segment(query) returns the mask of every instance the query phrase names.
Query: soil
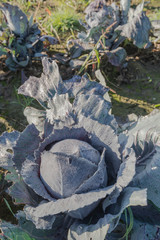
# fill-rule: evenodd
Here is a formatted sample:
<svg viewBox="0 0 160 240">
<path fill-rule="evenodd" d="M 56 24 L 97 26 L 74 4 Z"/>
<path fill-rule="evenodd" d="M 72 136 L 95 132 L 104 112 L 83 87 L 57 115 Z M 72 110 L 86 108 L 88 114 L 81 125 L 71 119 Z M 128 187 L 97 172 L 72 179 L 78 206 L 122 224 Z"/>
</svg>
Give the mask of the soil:
<svg viewBox="0 0 160 240">
<path fill-rule="evenodd" d="M 113 114 L 120 117 L 124 120 L 128 114 L 133 113 L 139 116 L 148 114 L 154 109 L 160 107 L 160 93 L 159 95 L 160 87 L 160 55 L 159 46 L 158 44 L 155 46 L 153 46 L 149 49 L 142 51 L 142 50 L 134 56 L 129 55 L 128 60 L 128 64 L 127 68 L 122 70 L 120 74 L 114 79 L 115 86 L 117 82 L 117 87 L 113 86 L 112 87 L 116 92 L 116 94 L 112 93 L 110 94 L 111 96 L 113 107 Z"/>
</svg>

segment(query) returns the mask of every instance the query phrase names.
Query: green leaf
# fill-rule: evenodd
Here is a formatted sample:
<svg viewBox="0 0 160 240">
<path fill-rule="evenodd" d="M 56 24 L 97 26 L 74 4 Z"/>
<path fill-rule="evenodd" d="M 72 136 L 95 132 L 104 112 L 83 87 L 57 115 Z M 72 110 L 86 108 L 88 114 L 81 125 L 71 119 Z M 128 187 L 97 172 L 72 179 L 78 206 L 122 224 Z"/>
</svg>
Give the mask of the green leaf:
<svg viewBox="0 0 160 240">
<path fill-rule="evenodd" d="M 63 219 L 63 215 L 59 216 L 57 216 L 55 222 L 53 224 L 52 229 L 49 230 L 39 229 L 36 228 L 32 221 L 27 220 L 24 212 L 23 211 L 19 211 L 16 215 L 16 216 L 18 220 L 19 226 L 23 231 L 28 233 L 33 239 L 40 240 L 57 240 L 58 238 L 56 234 L 57 234 L 57 231 L 59 231 L 63 224 L 62 225 Z M 64 230 L 64 228 L 62 228 L 62 233 Z"/>
<path fill-rule="evenodd" d="M 126 231 L 125 235 L 121 238 L 120 239 L 120 240 L 126 238 L 126 240 L 128 240 L 129 233 L 130 233 L 133 227 L 134 221 L 133 214 L 131 208 L 132 207 L 128 207 L 128 208 L 124 210 L 125 214 L 126 223 L 127 227 L 126 226 Z M 128 227 L 128 220 L 127 211 L 128 209 L 129 217 L 129 222 L 130 222 Z"/>
<path fill-rule="evenodd" d="M 15 215 L 12 210 L 8 202 L 5 198 L 3 198 L 8 208 L 14 217 L 15 217 Z"/>
<path fill-rule="evenodd" d="M 98 64 L 98 70 L 100 67 L 100 62 L 99 53 L 97 49 L 94 50 L 95 52 Z"/>
<path fill-rule="evenodd" d="M 160 107 L 160 104 L 157 104 L 153 107 L 158 108 Z"/>
</svg>

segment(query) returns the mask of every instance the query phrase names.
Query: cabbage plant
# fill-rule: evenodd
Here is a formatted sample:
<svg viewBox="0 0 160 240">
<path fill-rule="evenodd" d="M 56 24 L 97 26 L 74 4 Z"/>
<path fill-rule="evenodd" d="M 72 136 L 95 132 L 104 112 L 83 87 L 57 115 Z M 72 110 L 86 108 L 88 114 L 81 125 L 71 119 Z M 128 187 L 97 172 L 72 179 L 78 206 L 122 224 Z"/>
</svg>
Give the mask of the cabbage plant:
<svg viewBox="0 0 160 240">
<path fill-rule="evenodd" d="M 17 204 L 24 204 L 24 210 L 17 213 L 16 216 L 19 222 L 19 226 L 12 226 L 8 223 L 2 222 L 1 227 L 2 231 L 6 236 L 10 236 L 12 230 L 22 234 L 22 230 L 29 233 L 34 239 L 82 239 L 86 240 L 91 239 L 104 239 L 112 233 L 118 224 L 124 209 L 130 206 L 147 206 L 146 188 L 141 188 L 129 185 L 134 178 L 136 166 L 136 157 L 134 149 L 130 147 L 123 148 L 125 140 L 124 138 L 120 146 L 117 134 L 117 124 L 114 118 L 110 113 L 111 105 L 108 93 L 108 89 L 96 82 L 90 80 L 85 76 L 81 77 L 75 76 L 71 79 L 66 81 L 62 81 L 57 64 L 53 61 L 43 58 L 43 73 L 41 78 L 31 77 L 19 88 L 19 93 L 33 97 L 43 106 L 43 110 L 31 108 L 26 108 L 24 113 L 28 120 L 29 124 L 23 132 L 14 131 L 10 133 L 4 132 L 0 138 L 0 166 L 10 171 L 7 175 L 7 180 L 13 182 L 13 185 L 7 190 Z"/>
<path fill-rule="evenodd" d="M 108 60 L 112 65 L 117 66 L 126 67 L 125 60 L 127 54 L 124 48 L 121 47 L 121 44 L 127 39 L 133 42 L 133 44 L 139 48 L 146 48 L 150 46 L 149 37 L 149 33 L 151 28 L 151 24 L 148 18 L 143 10 L 144 4 L 144 0 L 135 9 L 131 7 L 131 0 L 120 0 L 120 7 L 114 2 L 108 6 L 105 0 L 95 0 L 89 4 L 85 11 L 86 17 L 86 24 L 83 24 L 86 30 L 86 31 L 78 34 L 78 40 L 70 40 L 68 43 L 68 48 L 70 49 L 71 55 L 73 59 L 78 57 L 84 52 L 90 50 L 91 52 L 94 47 L 96 43 L 96 50 L 98 50 L 101 55 L 107 56 Z M 71 65 L 76 61 L 72 60 Z M 92 57 L 96 56 L 94 53 Z"/>
<path fill-rule="evenodd" d="M 160 111 L 155 109 L 152 113 L 144 117 L 141 117 L 138 121 L 134 123 L 126 130 L 119 136 L 121 147 L 131 147 L 134 151 L 136 155 L 136 173 L 133 179 L 130 184 L 130 186 L 134 186 L 142 188 L 147 188 L 147 196 L 148 202 L 147 206 L 143 207 L 132 208 L 133 212 L 136 216 L 137 219 L 134 221 L 134 225 L 133 232 L 131 239 L 155 239 L 153 240 L 159 239 L 160 221 L 160 188 L 158 179 L 160 178 L 160 121 Z"/>
<path fill-rule="evenodd" d="M 33 24 L 33 16 L 28 20 L 26 15 L 20 10 L 18 6 L 13 6 L 8 3 L 4 3 L 0 8 L 4 16 L 4 20 L 0 27 L 0 56 L 4 55 L 8 56 L 5 62 L 8 68 L 13 71 L 17 70 L 19 68 L 26 67 L 31 59 L 35 57 L 40 57 L 44 55 L 41 52 L 43 51 L 43 41 L 48 40 L 52 44 L 56 44 L 57 40 L 53 37 L 43 35 L 42 36 L 37 24 Z"/>
</svg>

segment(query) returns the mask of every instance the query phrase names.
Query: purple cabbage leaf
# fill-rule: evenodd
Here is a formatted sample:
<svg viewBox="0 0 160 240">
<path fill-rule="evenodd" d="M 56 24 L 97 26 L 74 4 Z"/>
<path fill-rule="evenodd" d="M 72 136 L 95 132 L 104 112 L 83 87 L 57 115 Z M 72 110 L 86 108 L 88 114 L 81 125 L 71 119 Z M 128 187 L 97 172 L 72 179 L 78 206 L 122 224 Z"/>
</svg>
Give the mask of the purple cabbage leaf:
<svg viewBox="0 0 160 240">
<path fill-rule="evenodd" d="M 133 240 L 146 239 L 146 235 L 148 239 L 158 240 L 160 236 L 160 232 L 159 234 L 160 229 L 159 226 L 153 225 L 147 223 L 143 223 L 135 219 L 134 218 L 134 223 L 131 236 L 131 240 Z"/>
<path fill-rule="evenodd" d="M 108 88 L 104 87 L 96 82 L 87 80 L 89 79 L 85 75 L 81 78 L 80 76 L 75 76 L 71 79 L 66 81 L 62 81 L 58 68 L 57 64 L 53 61 L 47 60 L 47 58 L 43 58 L 42 61 L 43 68 L 43 72 L 41 78 L 31 77 L 19 88 L 18 93 L 35 98 L 43 107 L 47 111 L 39 111 L 32 108 L 26 108 L 24 113 L 30 123 L 33 123 L 38 126 L 41 126 L 37 129 L 41 129 L 44 123 L 46 116 L 53 125 L 58 124 L 67 120 L 68 122 L 72 123 L 77 119 L 71 106 L 70 99 L 74 98 L 74 102 L 73 105 L 76 110 L 77 111 L 86 117 L 91 116 L 89 117 L 93 119 L 101 122 L 102 123 L 108 123 L 116 127 L 116 122 L 113 116 L 109 112 L 111 108 L 111 104 L 109 98 L 108 92 Z M 104 101 L 105 97 L 107 99 Z"/>
<path fill-rule="evenodd" d="M 120 219 L 121 215 L 126 207 L 131 206 L 137 205 L 137 203 L 135 200 L 135 198 L 139 199 L 139 205 L 144 205 L 145 203 L 145 199 L 144 197 L 146 193 L 146 190 L 141 190 L 137 188 L 131 188 L 127 187 L 123 192 L 118 199 L 118 207 L 117 204 L 112 205 L 112 209 L 116 209 L 118 213 L 111 214 L 107 214 L 102 218 L 100 218 L 96 225 L 89 225 L 76 221 L 71 227 L 69 231 L 68 238 L 70 240 L 74 240 L 74 239 L 78 240 L 82 239 L 86 240 L 91 239 L 109 239 L 104 237 L 106 237 L 106 230 L 108 234 L 107 236 L 114 230 L 118 223 Z M 118 237 L 117 240 L 119 239 Z"/>
</svg>

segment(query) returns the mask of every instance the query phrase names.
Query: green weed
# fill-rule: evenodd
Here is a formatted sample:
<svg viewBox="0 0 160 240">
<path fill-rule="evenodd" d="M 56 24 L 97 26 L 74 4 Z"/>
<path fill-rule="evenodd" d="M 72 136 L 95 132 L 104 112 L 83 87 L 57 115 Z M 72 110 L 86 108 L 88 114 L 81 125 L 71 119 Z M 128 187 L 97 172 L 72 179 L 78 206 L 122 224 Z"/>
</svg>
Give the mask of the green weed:
<svg viewBox="0 0 160 240">
<path fill-rule="evenodd" d="M 79 22 L 79 15 L 75 13 L 76 12 L 72 9 L 67 7 L 68 8 L 61 8 L 51 14 L 50 18 L 48 19 L 47 24 L 49 27 L 48 31 L 49 30 L 51 33 L 51 28 L 56 30 L 58 34 L 63 33 L 70 32 L 72 34 L 73 31 L 77 31 L 78 29 L 82 29 L 82 28 Z"/>
<path fill-rule="evenodd" d="M 125 220 L 126 228 L 126 232 L 123 237 L 118 240 L 120 240 L 124 239 L 127 240 L 129 239 L 129 235 L 133 227 L 134 219 L 133 214 L 131 208 L 132 207 L 129 207 L 124 210 Z"/>
<path fill-rule="evenodd" d="M 56 6 L 61 7 L 67 6 L 73 9 L 78 12 L 83 12 L 86 7 L 92 0 L 57 0 L 55 4 Z"/>
<path fill-rule="evenodd" d="M 14 101 L 11 103 L 18 104 L 22 107 L 23 111 L 24 109 L 32 104 L 34 100 L 33 98 L 24 96 L 25 95 L 19 95 L 17 90 L 18 89 L 14 88 L 17 101 Z"/>
</svg>

